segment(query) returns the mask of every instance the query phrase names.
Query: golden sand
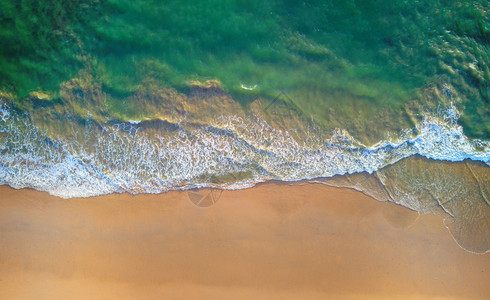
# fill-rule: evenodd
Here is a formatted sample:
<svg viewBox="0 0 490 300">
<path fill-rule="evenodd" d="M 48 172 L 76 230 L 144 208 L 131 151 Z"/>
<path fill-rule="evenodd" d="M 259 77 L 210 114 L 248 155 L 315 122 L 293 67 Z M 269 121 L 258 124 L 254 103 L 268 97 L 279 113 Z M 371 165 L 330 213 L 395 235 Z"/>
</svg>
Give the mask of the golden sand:
<svg viewBox="0 0 490 300">
<path fill-rule="evenodd" d="M 184 192 L 133 196 L 126 194 L 67 200 L 50 196 L 46 193 L 29 190 L 16 190 L 0 185 L 0 299 L 264 299 L 387 298 L 439 298 L 490 299 L 490 254 L 476 255 L 459 248 L 437 215 L 422 215 L 391 203 L 378 202 L 356 191 L 315 184 L 284 185 L 268 183 L 247 190 L 214 192 L 200 206 L 195 194 Z M 195 191 L 206 196 L 207 190 Z"/>
</svg>

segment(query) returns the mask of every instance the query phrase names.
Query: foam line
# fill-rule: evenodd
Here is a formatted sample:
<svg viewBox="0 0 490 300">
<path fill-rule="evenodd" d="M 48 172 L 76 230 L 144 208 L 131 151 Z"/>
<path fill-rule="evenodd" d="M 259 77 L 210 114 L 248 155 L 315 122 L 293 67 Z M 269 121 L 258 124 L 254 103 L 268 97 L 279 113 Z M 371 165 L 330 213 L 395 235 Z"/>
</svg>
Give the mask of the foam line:
<svg viewBox="0 0 490 300">
<path fill-rule="evenodd" d="M 490 161 L 490 145 L 488 141 L 472 140 L 466 137 L 457 122 L 458 113 L 453 106 L 440 116 L 428 116 L 416 127 L 417 137 L 401 137 L 395 141 L 381 141 L 374 147 L 364 147 L 345 132 L 338 130 L 327 140 L 320 141 L 313 136 L 303 141 L 296 140 L 286 131 L 277 129 L 255 116 L 245 119 L 232 116 L 222 116 L 213 124 L 199 128 L 181 125 L 175 130 L 145 131 L 141 123 L 135 122 L 103 125 L 102 129 L 87 122 L 85 129 L 75 128 L 69 135 L 75 138 L 53 139 L 32 124 L 29 116 L 16 113 L 5 102 L 0 102 L 0 184 L 6 184 L 16 188 L 30 187 L 64 198 L 93 196 L 117 192 L 144 193 L 158 193 L 170 190 L 212 186 L 228 189 L 245 188 L 266 180 L 274 179 L 286 181 L 293 181 L 361 172 L 372 172 L 412 155 L 418 154 L 436 160 L 459 161 L 470 159 L 484 162 L 488 165 Z"/>
</svg>

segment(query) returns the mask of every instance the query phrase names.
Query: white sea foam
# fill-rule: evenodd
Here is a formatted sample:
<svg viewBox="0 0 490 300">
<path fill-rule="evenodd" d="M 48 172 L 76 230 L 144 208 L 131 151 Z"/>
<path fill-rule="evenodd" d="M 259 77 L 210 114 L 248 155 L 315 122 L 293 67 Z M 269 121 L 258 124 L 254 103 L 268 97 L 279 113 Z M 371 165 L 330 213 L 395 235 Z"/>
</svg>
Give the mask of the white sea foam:
<svg viewBox="0 0 490 300">
<path fill-rule="evenodd" d="M 216 186 L 229 189 L 248 187 L 258 182 L 273 179 L 291 181 L 366 171 L 370 173 L 411 155 L 419 154 L 432 159 L 456 161 L 467 159 L 479 160 L 488 164 L 490 160 L 489 142 L 467 138 L 456 121 L 458 114 L 453 107 L 440 116 L 428 116 L 416 129 L 417 135 L 411 138 L 406 137 L 395 142 L 380 142 L 374 147 L 364 147 L 344 131 L 338 130 L 327 140 L 320 140 L 313 135 L 299 141 L 287 132 L 273 127 L 258 117 L 243 118 L 227 116 L 217 118 L 215 123 L 206 127 L 196 128 L 181 124 L 177 130 L 147 133 L 141 124 L 125 123 L 104 126 L 102 130 L 88 126 L 81 132 L 75 131 L 69 135 L 76 138 L 53 140 L 31 123 L 29 116 L 17 115 L 4 103 L 0 102 L 0 184 L 7 184 L 15 188 L 31 187 L 65 198 L 91 196 L 117 192 L 144 193 L 157 193 L 169 190 L 208 186 Z M 235 174 L 247 174 L 241 177 Z M 223 177 L 228 180 L 216 180 Z"/>
<path fill-rule="evenodd" d="M 240 85 L 242 89 L 247 90 L 253 90 L 257 88 L 257 85 L 256 84 L 252 86 L 249 86 L 242 84 Z"/>
</svg>

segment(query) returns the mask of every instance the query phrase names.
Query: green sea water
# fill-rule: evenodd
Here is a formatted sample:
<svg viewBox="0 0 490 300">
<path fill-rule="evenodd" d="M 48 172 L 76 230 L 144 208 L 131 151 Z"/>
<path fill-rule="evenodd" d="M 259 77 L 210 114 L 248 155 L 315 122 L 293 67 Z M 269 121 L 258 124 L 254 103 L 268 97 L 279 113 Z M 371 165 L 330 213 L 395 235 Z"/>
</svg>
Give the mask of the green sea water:
<svg viewBox="0 0 490 300">
<path fill-rule="evenodd" d="M 396 131 L 407 126 L 409 118 L 400 112 L 412 100 L 437 101 L 424 99 L 424 88 L 433 84 L 449 84 L 459 95 L 457 104 L 463 113 L 460 120 L 467 135 L 487 139 L 490 135 L 489 107 L 490 57 L 489 52 L 490 28 L 488 2 L 483 0 L 467 1 L 371 1 L 363 0 L 329 1 L 230 0 L 182 1 L 122 0 L 62 1 L 7 0 L 0 2 L 0 90 L 13 96 L 17 102 L 27 106 L 29 92 L 40 91 L 55 101 L 60 98 L 60 84 L 74 78 L 89 74 L 107 96 L 105 115 L 127 119 L 145 116 L 140 104 L 129 99 L 136 93 L 162 88 L 173 88 L 184 93 L 188 92 L 190 81 L 220 80 L 223 89 L 244 107 L 258 98 L 271 102 L 276 96 L 281 101 L 293 102 L 306 117 L 328 127 L 343 127 L 358 135 L 366 134 L 361 128 L 377 126 L 370 118 L 384 118 L 386 123 L 400 123 L 385 126 Z M 357 124 L 346 120 L 360 117 Z"/>
</svg>

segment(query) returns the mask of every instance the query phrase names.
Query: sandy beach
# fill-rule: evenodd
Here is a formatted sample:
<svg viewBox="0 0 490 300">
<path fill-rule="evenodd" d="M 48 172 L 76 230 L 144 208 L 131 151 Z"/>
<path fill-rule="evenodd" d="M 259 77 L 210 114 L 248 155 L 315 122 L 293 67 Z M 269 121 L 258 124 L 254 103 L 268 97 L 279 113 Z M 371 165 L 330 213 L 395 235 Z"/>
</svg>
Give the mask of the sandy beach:
<svg viewBox="0 0 490 300">
<path fill-rule="evenodd" d="M 126 194 L 77 199 L 63 199 L 28 189 L 16 190 L 0 185 L 0 299 L 347 299 L 382 298 L 490 299 L 490 254 L 476 255 L 465 251 L 458 246 L 444 225 L 441 217 L 434 215 L 422 215 L 392 203 L 380 202 L 353 190 L 306 183 L 288 185 L 269 182 L 250 189 L 223 192 L 206 190 L 135 196 Z"/>
</svg>

